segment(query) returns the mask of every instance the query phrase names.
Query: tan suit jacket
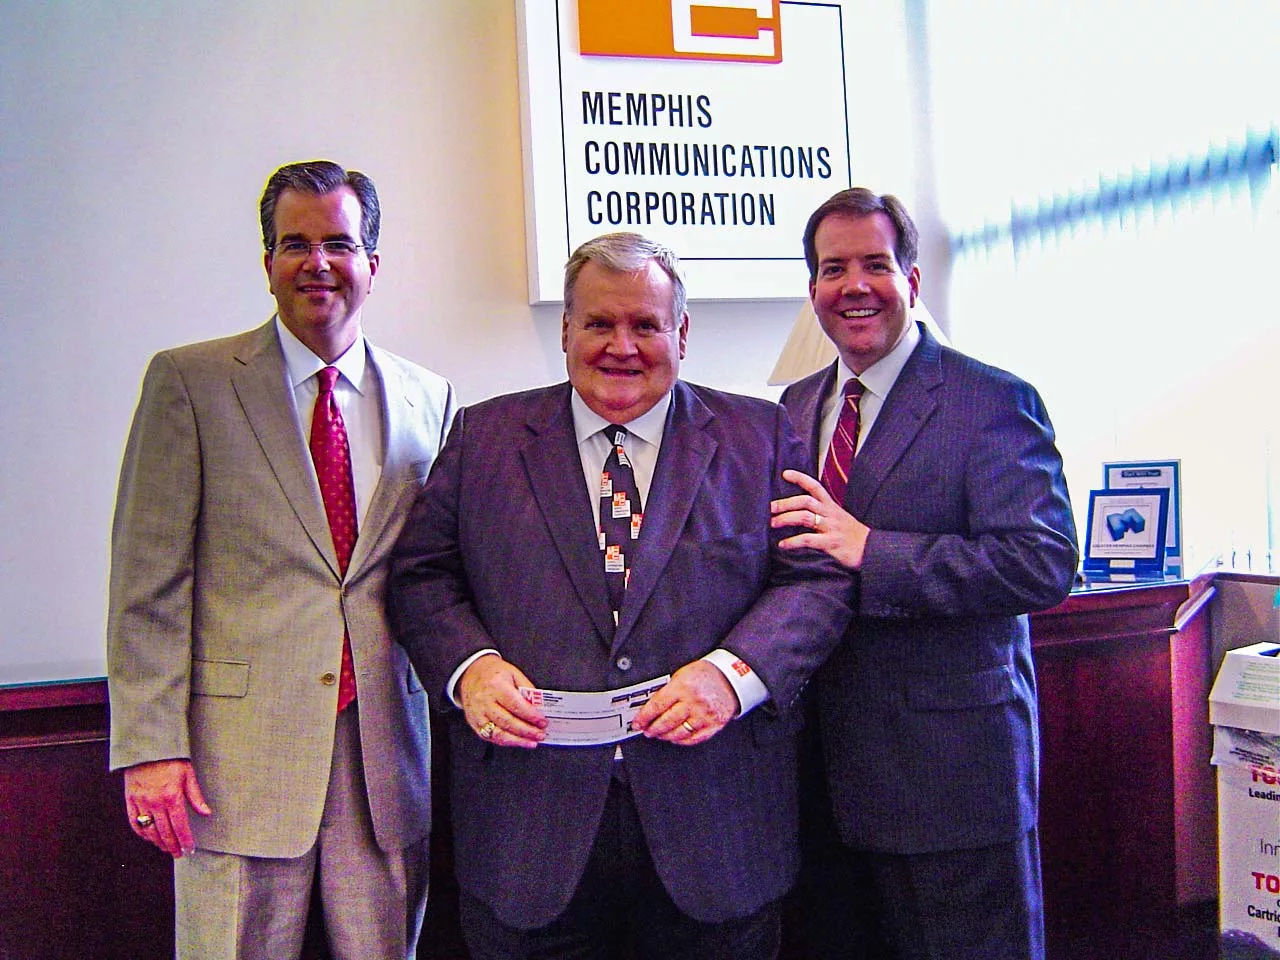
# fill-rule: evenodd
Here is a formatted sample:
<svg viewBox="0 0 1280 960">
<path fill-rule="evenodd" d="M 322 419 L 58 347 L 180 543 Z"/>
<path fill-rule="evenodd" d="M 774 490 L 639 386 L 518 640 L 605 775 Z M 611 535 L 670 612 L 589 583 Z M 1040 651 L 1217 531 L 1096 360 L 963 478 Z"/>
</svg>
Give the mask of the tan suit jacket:
<svg viewBox="0 0 1280 960">
<path fill-rule="evenodd" d="M 360 730 L 372 818 L 379 847 L 397 850 L 424 837 L 430 828 L 430 752 L 426 696 L 401 647 L 391 641 L 384 611 L 386 559 L 447 432 L 455 400 L 447 380 L 373 346 L 368 353 L 383 393 L 385 454 L 381 477 L 362 521 L 346 578 L 341 578 L 315 475 L 299 425 L 274 322 L 245 334 L 160 352 L 149 365 L 126 450 L 113 529 L 108 635 L 112 769 L 168 758 L 190 758 L 214 814 L 192 819 L 200 848 L 256 857 L 297 857 L 316 839 L 330 771 L 344 622 L 349 631 L 358 681 Z"/>
</svg>

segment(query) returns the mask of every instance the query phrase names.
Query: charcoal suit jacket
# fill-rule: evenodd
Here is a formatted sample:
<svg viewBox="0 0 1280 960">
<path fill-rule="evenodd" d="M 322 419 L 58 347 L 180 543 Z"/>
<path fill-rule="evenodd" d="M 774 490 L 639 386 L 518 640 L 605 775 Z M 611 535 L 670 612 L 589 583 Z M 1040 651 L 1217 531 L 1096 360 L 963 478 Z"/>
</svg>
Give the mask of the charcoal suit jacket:
<svg viewBox="0 0 1280 960">
<path fill-rule="evenodd" d="M 567 383 L 494 399 L 462 410 L 427 485 L 418 497 L 393 557 L 389 600 L 393 625 L 434 698 L 464 658 L 493 647 L 541 688 L 598 692 L 669 674 L 716 648 L 728 649 L 754 668 L 772 698 L 697 747 L 682 747 L 637 736 L 622 745 L 630 786 L 656 870 L 682 912 L 711 923 L 751 914 L 789 889 L 798 868 L 795 774 L 797 699 L 807 679 L 838 639 L 848 618 L 849 577 L 839 566 L 818 551 L 782 552 L 769 525 L 769 500 L 795 491 L 780 479 L 783 468 L 806 466 L 805 454 L 782 409 L 775 404 L 676 382 L 619 623 L 615 626 L 577 444 Z M 614 746 L 503 748 L 480 740 L 454 709 L 449 719 L 453 823 L 459 884 L 510 926 L 526 929 L 546 925 L 566 908 L 585 867 L 606 803 Z"/>
<path fill-rule="evenodd" d="M 1052 427 L 1038 392 L 1014 376 L 942 346 L 922 327 L 921 340 L 903 368 L 853 461 L 844 507 L 871 529 L 857 583 L 856 615 L 844 641 L 815 677 L 814 688 L 833 811 L 842 840 L 854 848 L 906 854 L 973 848 L 1011 840 L 1036 824 L 1038 805 L 1038 740 L 1036 691 L 1026 613 L 1059 603 L 1070 590 L 1077 564 L 1075 526 Z M 807 439 L 807 473 L 816 470 L 821 409 L 836 382 L 836 364 L 791 385 L 781 400 Z"/>
</svg>

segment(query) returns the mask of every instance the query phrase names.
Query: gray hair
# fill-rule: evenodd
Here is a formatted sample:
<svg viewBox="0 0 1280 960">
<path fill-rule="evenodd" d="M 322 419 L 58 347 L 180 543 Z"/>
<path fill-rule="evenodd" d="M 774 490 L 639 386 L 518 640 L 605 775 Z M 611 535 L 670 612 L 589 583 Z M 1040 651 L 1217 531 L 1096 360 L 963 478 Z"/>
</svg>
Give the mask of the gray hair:
<svg viewBox="0 0 1280 960">
<path fill-rule="evenodd" d="M 631 273 L 644 269 L 650 261 L 656 262 L 672 281 L 672 321 L 678 326 L 687 306 L 687 293 L 677 256 L 670 248 L 635 233 L 619 232 L 600 236 L 581 244 L 566 263 L 564 279 L 564 309 L 567 314 L 572 310 L 574 291 L 579 274 L 588 263 L 593 262 L 610 271 Z"/>
<path fill-rule="evenodd" d="M 259 204 L 262 235 L 265 249 L 269 252 L 275 248 L 277 240 L 274 219 L 278 198 L 287 189 L 313 195 L 324 195 L 346 186 L 353 190 L 361 205 L 361 243 L 369 256 L 377 250 L 380 227 L 380 207 L 377 193 L 372 180 L 360 171 L 348 171 L 332 161 L 316 160 L 289 164 L 275 171 L 268 180 Z"/>
</svg>

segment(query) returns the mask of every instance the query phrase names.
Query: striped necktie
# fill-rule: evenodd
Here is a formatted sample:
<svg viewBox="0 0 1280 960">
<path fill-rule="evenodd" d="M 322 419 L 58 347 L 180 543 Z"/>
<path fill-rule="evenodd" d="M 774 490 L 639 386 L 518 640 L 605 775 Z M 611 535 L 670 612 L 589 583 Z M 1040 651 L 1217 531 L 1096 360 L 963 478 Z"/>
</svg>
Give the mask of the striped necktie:
<svg viewBox="0 0 1280 960">
<path fill-rule="evenodd" d="M 837 503 L 843 505 L 848 484 L 849 473 L 856 449 L 859 430 L 859 402 L 864 390 L 863 385 L 855 376 L 845 383 L 839 416 L 820 477 L 821 482 Z"/>
</svg>

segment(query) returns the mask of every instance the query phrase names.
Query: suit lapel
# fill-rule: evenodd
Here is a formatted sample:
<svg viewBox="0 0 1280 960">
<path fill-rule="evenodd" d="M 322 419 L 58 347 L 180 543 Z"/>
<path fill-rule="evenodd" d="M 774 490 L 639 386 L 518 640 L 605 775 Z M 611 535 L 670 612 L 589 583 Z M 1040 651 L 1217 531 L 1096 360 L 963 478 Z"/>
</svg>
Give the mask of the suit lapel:
<svg viewBox="0 0 1280 960">
<path fill-rule="evenodd" d="M 592 509 L 583 480 L 583 473 L 569 399 L 569 386 L 565 383 L 562 388 L 548 391 L 541 406 L 530 413 L 525 423 L 531 435 L 519 450 L 532 492 L 547 525 L 549 532 L 581 603 L 588 612 L 600 635 L 607 642 L 614 632 L 599 544 L 592 526 Z"/>
<path fill-rule="evenodd" d="M 412 451 L 418 449 L 414 442 L 411 419 L 414 406 L 397 370 L 389 364 L 383 363 L 378 350 L 369 344 L 367 356 L 376 372 L 377 387 L 380 391 L 384 439 L 383 462 L 378 482 L 361 522 L 348 571 L 349 578 L 358 573 L 371 555 L 396 513 L 400 499 L 416 492 L 416 487 L 406 482 Z"/>
<path fill-rule="evenodd" d="M 809 424 L 809 430 L 805 438 L 808 460 L 815 478 L 821 473 L 821 459 L 827 451 L 820 449 L 823 410 L 824 402 L 834 389 L 838 367 L 838 360 L 820 373 L 795 386 L 794 402 L 788 405 L 790 418 L 794 425 Z"/>
<path fill-rule="evenodd" d="M 249 348 L 237 353 L 234 358 L 239 365 L 231 374 L 232 385 L 249 423 L 293 511 L 318 550 L 337 577 L 339 569 L 321 497 L 298 426 L 293 395 L 284 373 L 285 363 L 272 320 L 255 332 Z"/>
<path fill-rule="evenodd" d="M 704 430 L 713 415 L 687 385 L 677 380 L 648 499 L 645 505 L 641 532 L 632 563 L 632 571 L 613 645 L 615 651 L 622 645 L 665 569 L 691 513 L 695 500 L 718 445 Z"/>
<path fill-rule="evenodd" d="M 894 466 L 910 446 L 921 429 L 933 414 L 937 404 L 931 393 L 942 381 L 939 344 L 923 327 L 922 338 L 900 373 L 854 461 L 845 501 L 846 508 L 857 517 L 865 516 L 875 495 Z"/>
</svg>

